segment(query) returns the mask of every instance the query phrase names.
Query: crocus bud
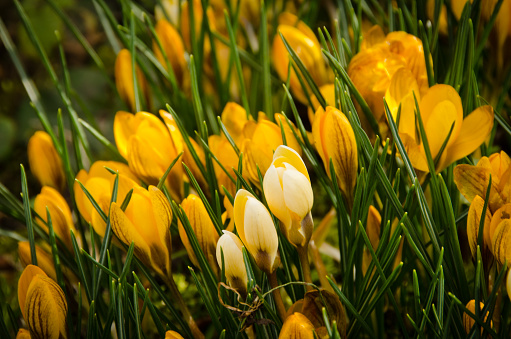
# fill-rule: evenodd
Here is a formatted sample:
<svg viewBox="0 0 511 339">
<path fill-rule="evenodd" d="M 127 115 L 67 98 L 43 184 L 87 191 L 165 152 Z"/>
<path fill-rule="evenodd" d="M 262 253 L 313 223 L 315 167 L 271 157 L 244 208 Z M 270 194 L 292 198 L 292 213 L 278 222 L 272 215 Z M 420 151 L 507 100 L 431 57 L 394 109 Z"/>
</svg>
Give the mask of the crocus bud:
<svg viewBox="0 0 511 339">
<path fill-rule="evenodd" d="M 50 338 L 54 339 L 67 338 L 66 326 L 67 302 L 64 293 L 58 284 L 50 278 L 39 268 L 33 265 L 28 265 L 23 272 L 18 282 L 18 299 L 21 311 L 28 326 L 32 338 Z"/>
<path fill-rule="evenodd" d="M 214 272 L 217 273 L 215 257 L 217 243 L 219 236 L 213 223 L 201 199 L 197 195 L 190 194 L 187 198 L 182 201 L 181 205 L 189 221 L 190 225 L 194 232 L 200 247 Z M 179 235 L 191 261 L 196 267 L 200 267 L 196 256 L 183 225 L 179 220 L 178 225 Z"/>
<path fill-rule="evenodd" d="M 140 112 L 133 114 L 126 112 L 120 111 L 116 113 L 114 121 L 114 135 L 118 149 L 121 155 L 128 160 L 129 168 L 140 178 L 145 182 L 149 184 L 157 184 L 172 162 L 183 149 L 182 140 L 176 141 L 175 135 L 171 135 L 166 125 L 153 114 L 145 112 Z M 169 173 L 166 184 L 174 198 L 178 200 L 182 200 L 183 190 L 183 170 L 181 166 L 176 164 Z"/>
<path fill-rule="evenodd" d="M 183 80 L 183 76 L 186 69 L 186 64 L 184 46 L 181 37 L 175 28 L 165 19 L 159 19 L 155 27 L 155 30 L 162 48 L 166 55 L 168 61 L 173 70 L 176 79 L 179 84 L 181 84 Z M 167 63 L 156 41 L 153 41 L 153 50 L 155 55 L 162 65 L 167 69 Z"/>
<path fill-rule="evenodd" d="M 463 313 L 463 322 L 464 328 L 467 334 L 470 333 L 471 330 L 475 323 L 475 321 L 469 314 L 465 313 Z M 466 308 L 471 312 L 474 314 L 476 313 L 475 308 L 475 300 L 472 299 L 466 304 Z M 481 312 L 484 307 L 484 304 L 480 301 L 479 305 Z M 488 310 L 484 318 L 485 323 L 487 319 L 489 314 Z M 482 330 L 481 328 L 481 332 L 482 334 Z M 489 326 L 492 326 L 492 322 L 491 325 Z"/>
<path fill-rule="evenodd" d="M 300 313 L 296 312 L 289 316 L 285 321 L 280 332 L 279 339 L 311 339 L 315 338 L 314 333 L 314 327 L 310 320 L 305 316 Z"/>
<path fill-rule="evenodd" d="M 117 197 L 117 201 L 122 203 L 130 190 L 135 187 L 139 187 L 139 180 L 133 173 L 128 166 L 120 162 L 108 161 L 98 161 L 93 163 L 88 172 L 82 169 L 77 175 L 74 187 L 74 191 L 76 204 L 80 213 L 87 223 L 91 223 L 96 233 L 103 237 L 105 233 L 106 224 L 85 194 L 78 181 L 86 188 L 101 208 L 104 213 L 108 216 L 112 192 L 114 185 L 116 176 L 105 168 L 111 169 L 119 173 L 119 179 Z"/>
<path fill-rule="evenodd" d="M 29 139 L 28 146 L 28 158 L 31 172 L 32 172 L 42 186 L 50 186 L 58 190 L 62 190 L 65 184 L 65 176 L 61 159 L 60 158 L 49 134 L 43 131 L 38 131 Z"/>
<path fill-rule="evenodd" d="M 40 247 L 41 246 L 35 245 L 38 267 L 44 271 L 49 277 L 56 281 L 56 273 L 54 264 L 52 256 L 47 252 Z M 31 264 L 31 252 L 30 245 L 28 241 L 18 242 L 18 253 L 20 261 L 23 267 L 26 267 Z"/>
<path fill-rule="evenodd" d="M 247 285 L 248 279 L 242 251 L 243 244 L 237 236 L 231 232 L 227 231 L 223 231 L 224 234 L 218 239 L 216 250 L 216 256 L 218 265 L 221 270 L 222 266 L 222 252 L 223 254 L 223 260 L 226 278 L 230 286 L 234 288 L 243 295 L 246 295 L 247 291 Z"/>
<path fill-rule="evenodd" d="M 34 203 L 34 211 L 41 217 L 43 221 L 47 223 L 48 221 L 46 207 L 49 210 L 52 222 L 52 224 L 55 234 L 60 238 L 70 251 L 72 251 L 72 244 L 70 232 L 71 230 L 75 231 L 71 211 L 66 201 L 58 191 L 49 186 L 44 186 L 41 191 L 41 193 L 36 196 Z M 49 230 L 45 223 L 39 223 L 42 229 L 48 233 Z"/>
<path fill-rule="evenodd" d="M 319 42 L 313 34 L 308 34 L 310 30 L 303 32 L 300 28 L 308 26 L 304 25 L 296 27 L 290 25 L 282 24 L 278 26 L 277 31 L 283 35 L 289 45 L 296 53 L 302 62 L 316 84 L 320 86 L 327 82 L 327 74 Z M 271 52 L 272 54 L 272 61 L 281 80 L 285 82 L 288 78 L 289 62 L 290 56 L 280 35 L 278 32 L 273 41 Z M 291 67 L 290 83 L 290 87 L 294 95 L 301 103 L 306 103 L 307 99 L 298 77 Z M 306 89 L 311 93 L 310 88 Z"/>
<path fill-rule="evenodd" d="M 178 333 L 179 332 L 168 330 L 165 335 L 165 339 L 183 339 L 185 338 Z"/>
<path fill-rule="evenodd" d="M 281 230 L 292 245 L 299 247 L 307 247 L 313 230 L 313 223 L 310 213 L 313 203 L 313 193 L 309 176 L 307 170 L 303 161 L 296 151 L 286 146 L 282 145 L 277 148 L 274 154 L 272 163 L 266 172 L 263 182 L 264 191 L 268 205 L 273 214 L 281 221 Z"/>
<path fill-rule="evenodd" d="M 321 107 L 317 110 L 313 124 L 312 130 L 316 147 L 323 161 L 328 176 L 331 176 L 330 163 L 330 159 L 332 159 L 333 164 L 338 186 L 350 204 L 353 198 L 353 193 L 356 182 L 358 163 L 358 158 L 357 147 L 354 132 L 346 116 L 339 110 L 332 106 L 328 106 L 325 112 Z"/>
<path fill-rule="evenodd" d="M 122 49 L 118 54 L 115 63 L 115 78 L 117 90 L 122 100 L 130 107 L 131 111 L 136 111 L 136 105 L 134 84 L 131 53 L 126 49 Z M 149 108 L 151 101 L 149 88 L 144 75 L 137 65 L 136 67 L 137 86 L 141 95 L 140 98 L 145 98 L 148 109 Z"/>
<path fill-rule="evenodd" d="M 278 254 L 278 236 L 271 216 L 265 206 L 250 193 L 244 189 L 240 189 L 236 195 L 234 205 L 234 215 L 236 228 L 241 239 L 251 255 L 255 258 L 256 263 L 261 270 L 268 274 L 273 273 L 280 263 L 280 258 Z"/>
<path fill-rule="evenodd" d="M 151 267 L 164 279 L 169 279 L 171 275 L 171 241 L 170 226 L 172 219 L 172 212 L 170 204 L 164 194 L 156 186 L 150 186 L 147 190 L 140 187 L 135 187 L 129 204 L 124 212 L 118 203 L 111 203 L 110 220 L 113 231 L 120 240 L 129 247 L 133 241 L 135 254 L 144 264 Z"/>
<path fill-rule="evenodd" d="M 234 169 L 238 170 L 238 164 L 239 158 L 235 151 L 224 134 L 220 135 L 211 135 L 208 139 L 209 148 L 225 169 L 225 172 L 216 161 L 213 162 L 215 174 L 219 187 L 225 187 L 231 195 L 235 195 L 236 185 L 231 179 L 232 178 L 236 181 L 236 176 Z M 228 172 L 231 177 L 230 179 L 226 171 Z"/>
</svg>

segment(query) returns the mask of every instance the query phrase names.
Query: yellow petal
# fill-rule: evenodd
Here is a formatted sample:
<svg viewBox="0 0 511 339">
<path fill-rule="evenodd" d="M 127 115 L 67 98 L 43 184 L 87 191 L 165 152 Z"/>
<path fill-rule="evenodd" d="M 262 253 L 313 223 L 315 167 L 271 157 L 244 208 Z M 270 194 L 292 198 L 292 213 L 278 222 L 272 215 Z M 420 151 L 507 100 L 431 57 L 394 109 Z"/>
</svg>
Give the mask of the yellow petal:
<svg viewBox="0 0 511 339">
<path fill-rule="evenodd" d="M 49 338 L 54 339 L 63 338 L 67 338 L 66 324 L 67 304 L 64 293 L 60 287 L 51 279 L 44 275 L 36 275 L 32 280 L 27 291 L 25 304 L 26 314 L 25 319 L 33 337 L 38 338 Z"/>
<path fill-rule="evenodd" d="M 133 241 L 135 243 L 134 247 L 135 255 L 143 262 L 147 265 L 152 266 L 151 263 L 150 248 L 143 237 L 139 234 L 134 225 L 121 209 L 117 203 L 112 203 L 110 213 L 110 221 L 112 230 L 121 241 L 129 247 Z"/>
<path fill-rule="evenodd" d="M 452 86 L 439 84 L 430 88 L 420 102 L 420 111 L 433 159 L 437 154 L 449 134 L 452 124 L 454 124 L 447 146 L 448 147 L 454 143 L 460 132 L 463 120 L 463 110 L 460 96 Z"/>
<path fill-rule="evenodd" d="M 467 313 L 463 313 L 463 322 L 464 328 L 466 333 L 469 334 L 471 330 L 475 323 L 475 320 Z M 476 307 L 475 300 L 470 300 L 465 306 L 471 313 L 476 314 L 475 305 Z M 484 304 L 480 301 L 479 306 L 480 312 L 484 308 Z M 483 321 L 486 322 L 488 317 L 488 311 L 485 316 Z M 490 327 L 492 327 L 492 323 L 490 320 Z M 483 330 L 481 327 L 481 332 L 482 334 Z"/>
<path fill-rule="evenodd" d="M 238 104 L 234 102 L 228 102 L 224 108 L 222 112 L 221 118 L 222 122 L 225 126 L 229 134 L 239 148 L 243 138 L 243 130 L 245 125 L 247 121 L 247 114 L 244 108 Z"/>
<path fill-rule="evenodd" d="M 472 201 L 470 206 L 468 215 L 467 220 L 467 236 L 469 244 L 473 256 L 475 259 L 477 250 L 480 219 L 483 213 L 484 201 L 478 194 Z M 483 235 L 483 242 L 484 246 L 491 247 L 490 230 L 490 226 L 492 219 L 489 209 L 486 209 L 484 224 Z"/>
<path fill-rule="evenodd" d="M 120 96 L 133 111 L 135 110 L 135 96 L 132 65 L 131 54 L 127 49 L 122 49 L 118 54 L 115 63 L 115 79 L 117 90 Z M 136 64 L 135 71 L 137 79 L 137 84 L 145 98 L 147 106 L 150 106 L 150 95 L 148 86 L 144 75 Z"/>
<path fill-rule="evenodd" d="M 178 333 L 179 332 L 168 330 L 165 335 L 165 339 L 183 339 L 185 338 Z"/>
<path fill-rule="evenodd" d="M 16 339 L 31 339 L 31 336 L 29 331 L 25 329 L 21 328 L 20 328 L 17 334 Z"/>
<path fill-rule="evenodd" d="M 377 25 L 375 25 L 370 29 L 364 33 L 361 48 L 361 50 L 372 48 L 374 46 L 384 41 L 385 41 L 385 35 L 381 27 Z"/>
<path fill-rule="evenodd" d="M 506 261 L 511 262 L 511 219 L 503 219 L 499 224 L 494 233 L 492 241 L 493 253 L 498 262 L 503 265 Z"/>
<path fill-rule="evenodd" d="M 439 171 L 443 169 L 453 162 L 470 154 L 476 150 L 486 139 L 492 131 L 494 118 L 493 109 L 491 106 L 486 105 L 478 108 L 469 115 L 463 120 L 459 134 L 457 138 L 450 146 L 445 149 L 446 157 L 442 164 L 438 165 Z"/>
<path fill-rule="evenodd" d="M 25 306 L 26 296 L 30 285 L 35 276 L 40 275 L 46 276 L 46 273 L 40 268 L 32 264 L 26 266 L 18 281 L 18 300 L 21 311 L 24 318 L 27 319 Z"/>
<path fill-rule="evenodd" d="M 275 151 L 273 157 L 274 161 L 274 165 L 278 167 L 283 165 L 284 162 L 290 164 L 295 169 L 304 175 L 310 182 L 310 178 L 306 167 L 300 155 L 293 149 L 284 145 L 280 145 Z"/>
<path fill-rule="evenodd" d="M 275 216 L 284 224 L 284 228 L 286 229 L 290 227 L 291 221 L 291 216 L 286 206 L 285 201 L 282 183 L 279 175 L 278 170 L 274 165 L 271 165 L 264 176 L 263 183 L 263 189 L 267 203 L 270 209 Z"/>
<path fill-rule="evenodd" d="M 379 211 L 375 207 L 371 205 L 368 212 L 367 221 L 366 231 L 372 246 L 375 251 L 378 247 L 380 238 L 381 222 L 381 217 Z"/>
<path fill-rule="evenodd" d="M 159 19 L 155 27 L 155 31 L 161 44 L 161 46 L 166 55 L 167 60 L 173 69 L 174 74 L 178 83 L 182 83 L 183 79 L 183 74 L 186 68 L 185 52 L 183 42 L 179 33 L 166 19 Z M 153 50 L 155 55 L 162 65 L 167 69 L 167 63 L 156 41 L 153 41 Z"/>
<path fill-rule="evenodd" d="M 494 235 L 496 230 L 500 224 L 503 220 L 506 220 L 511 218 L 511 204 L 509 203 L 504 205 L 500 208 L 492 215 L 489 233 L 489 239 L 492 240 L 494 239 Z M 492 245 L 492 242 L 488 243 Z"/>
<path fill-rule="evenodd" d="M 30 169 L 33 174 L 42 186 L 51 186 L 58 190 L 62 190 L 65 184 L 65 177 L 61 159 L 60 158 L 49 134 L 42 131 L 38 131 L 29 139 L 27 151 Z"/>
<path fill-rule="evenodd" d="M 300 313 L 296 312 L 287 318 L 282 327 L 279 337 L 279 339 L 311 339 L 315 338 L 314 333 L 314 326 L 307 317 Z"/>
<path fill-rule="evenodd" d="M 135 134 L 137 129 L 140 124 L 141 120 L 137 119 L 134 114 L 129 113 L 124 111 L 118 111 L 115 116 L 114 121 L 114 136 L 119 153 L 126 159 L 127 159 L 129 139 L 131 135 Z"/>
<path fill-rule="evenodd" d="M 56 273 L 55 269 L 52 255 L 36 244 L 36 251 L 38 267 L 42 269 L 49 277 L 56 281 Z M 18 242 L 18 252 L 21 264 L 24 268 L 31 264 L 31 254 L 30 245 L 28 241 Z"/>
</svg>

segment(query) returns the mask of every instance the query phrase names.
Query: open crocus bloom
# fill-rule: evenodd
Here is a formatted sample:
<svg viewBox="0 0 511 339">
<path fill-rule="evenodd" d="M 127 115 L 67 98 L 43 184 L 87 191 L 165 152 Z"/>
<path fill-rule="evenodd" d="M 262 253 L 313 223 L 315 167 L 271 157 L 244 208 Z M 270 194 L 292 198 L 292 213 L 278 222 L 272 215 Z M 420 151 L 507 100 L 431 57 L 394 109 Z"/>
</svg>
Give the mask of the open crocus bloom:
<svg viewBox="0 0 511 339">
<path fill-rule="evenodd" d="M 461 98 L 454 88 L 448 85 L 439 84 L 430 88 L 420 100 L 419 108 L 432 158 L 437 161 L 436 166 L 436 171 L 440 172 L 453 162 L 474 152 L 484 141 L 490 133 L 493 127 L 493 110 L 491 106 L 481 106 L 464 118 Z M 390 111 L 395 111 L 397 103 L 401 102 L 401 114 L 399 122 L 399 133 L 414 169 L 427 172 L 428 168 L 425 150 L 418 133 L 419 127 L 414 113 L 415 107 L 411 102 L 415 85 L 407 73 L 403 71 L 396 74 L 393 80 L 393 87 L 388 91 L 389 101 L 393 107 Z"/>
<path fill-rule="evenodd" d="M 274 155 L 272 164 L 268 169 L 264 177 L 263 186 L 265 195 L 269 206 L 272 212 L 282 223 L 281 230 L 291 244 L 302 247 L 307 245 L 311 237 L 313 228 L 312 222 L 303 221 L 309 214 L 313 204 L 313 193 L 308 173 L 304 163 L 300 156 L 291 148 L 282 145 L 277 148 Z"/>
<path fill-rule="evenodd" d="M 84 186 L 98 204 L 104 213 L 108 215 L 114 185 L 116 176 L 106 169 L 111 169 L 119 173 L 119 177 L 117 197 L 117 201 L 122 203 L 130 190 L 135 187 L 139 187 L 138 179 L 131 171 L 128 166 L 122 163 L 113 161 L 98 161 L 92 164 L 88 173 L 83 169 L 77 174 L 74 189 L 75 200 L 79 211 L 86 222 L 91 223 L 96 233 L 103 237 L 105 233 L 106 224 L 98 212 L 94 207 L 79 184 L 78 181 Z"/>
<path fill-rule="evenodd" d="M 158 182 L 172 162 L 183 148 L 181 139 L 177 135 L 178 131 L 169 131 L 168 127 L 153 114 L 145 112 L 140 112 L 133 114 L 126 112 L 120 111 L 116 113 L 114 121 L 114 135 L 117 146 L 120 153 L 124 158 L 128 160 L 129 168 L 140 178 L 148 184 L 157 184 Z M 171 193 L 176 200 L 181 200 L 183 193 L 183 171 L 181 166 L 175 165 L 170 172 L 166 182 Z"/>
</svg>

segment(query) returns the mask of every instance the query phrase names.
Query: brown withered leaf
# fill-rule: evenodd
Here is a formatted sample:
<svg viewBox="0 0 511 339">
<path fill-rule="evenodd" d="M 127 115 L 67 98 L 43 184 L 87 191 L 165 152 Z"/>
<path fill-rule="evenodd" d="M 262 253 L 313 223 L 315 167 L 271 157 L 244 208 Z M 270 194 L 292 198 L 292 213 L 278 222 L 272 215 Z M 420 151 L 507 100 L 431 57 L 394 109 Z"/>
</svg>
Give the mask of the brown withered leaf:
<svg viewBox="0 0 511 339">
<path fill-rule="evenodd" d="M 345 311 L 343 306 L 337 295 L 326 290 L 314 290 L 306 293 L 304 298 L 303 307 L 301 313 L 303 314 L 311 321 L 315 328 L 325 326 L 322 314 L 322 308 L 325 307 L 331 323 L 336 320 L 338 330 L 342 338 L 346 338 L 346 332 L 347 324 Z"/>
</svg>

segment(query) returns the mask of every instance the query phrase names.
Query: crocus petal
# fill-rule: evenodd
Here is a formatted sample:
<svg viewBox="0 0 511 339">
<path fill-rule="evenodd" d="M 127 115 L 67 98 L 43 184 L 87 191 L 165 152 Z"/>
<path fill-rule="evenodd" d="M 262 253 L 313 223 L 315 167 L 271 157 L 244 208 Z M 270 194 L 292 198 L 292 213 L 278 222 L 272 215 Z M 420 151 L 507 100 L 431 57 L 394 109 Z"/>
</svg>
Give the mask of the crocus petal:
<svg viewBox="0 0 511 339">
<path fill-rule="evenodd" d="M 273 158 L 275 162 L 275 166 L 280 166 L 281 162 L 276 160 L 280 158 L 282 162 L 286 162 L 290 164 L 298 171 L 304 175 L 310 182 L 310 178 L 306 167 L 300 155 L 295 150 L 290 147 L 284 145 L 280 145 L 275 151 Z"/>
<path fill-rule="evenodd" d="M 243 132 L 245 124 L 248 120 L 246 111 L 243 107 L 238 104 L 234 102 L 228 102 L 224 108 L 221 115 L 221 119 L 229 134 L 234 141 L 236 145 L 240 146 L 243 138 Z"/>
<path fill-rule="evenodd" d="M 46 276 L 46 273 L 42 269 L 37 266 L 33 265 L 28 265 L 23 271 L 18 281 L 18 300 L 21 311 L 24 318 L 27 319 L 25 305 L 26 297 L 30 284 L 36 275 L 41 275 Z"/>
<path fill-rule="evenodd" d="M 508 203 L 503 206 L 496 211 L 493 215 L 491 221 L 489 233 L 490 240 L 493 240 L 495 232 L 498 227 L 503 220 L 506 220 L 511 218 L 511 203 Z"/>
<path fill-rule="evenodd" d="M 473 200 L 470 206 L 468 215 L 467 220 L 467 235 L 469 244 L 473 257 L 476 257 L 480 220 L 483 210 L 484 204 L 484 200 L 478 194 Z M 491 247 L 490 231 L 491 217 L 491 213 L 487 208 L 484 221 L 483 238 L 485 246 Z"/>
<path fill-rule="evenodd" d="M 291 221 L 291 217 L 287 208 L 285 202 L 282 184 L 279 175 L 277 168 L 272 164 L 268 170 L 267 170 L 263 180 L 263 188 L 264 192 L 268 205 L 275 216 L 280 220 L 288 227 Z"/>
<path fill-rule="evenodd" d="M 126 159 L 127 159 L 129 139 L 131 135 L 135 134 L 139 124 L 140 124 L 140 120 L 135 118 L 135 115 L 124 111 L 120 111 L 115 114 L 113 130 L 114 128 L 114 136 L 119 153 Z"/>
<path fill-rule="evenodd" d="M 305 339 L 311 339 L 315 338 L 314 333 L 314 327 L 310 320 L 307 317 L 300 313 L 296 312 L 288 317 L 284 323 L 280 332 L 279 339 L 282 338 L 296 339 L 300 338 Z"/>
<path fill-rule="evenodd" d="M 506 261 L 511 262 L 511 219 L 505 219 L 501 221 L 494 233 L 493 239 L 492 241 L 493 253 L 498 262 L 503 265 Z"/>
<path fill-rule="evenodd" d="M 31 282 L 27 292 L 25 304 L 26 314 L 26 321 L 33 337 L 38 338 L 45 338 L 52 339 L 67 338 L 66 326 L 67 304 L 64 293 L 60 287 L 51 279 L 44 275 L 36 275 Z"/>
<path fill-rule="evenodd" d="M 295 170 L 290 169 L 285 171 L 282 179 L 285 204 L 297 220 L 301 220 L 309 213 L 312 208 L 313 202 L 313 192 L 309 181 L 303 174 Z"/>
<path fill-rule="evenodd" d="M 486 139 L 490 134 L 493 127 L 494 115 L 492 107 L 488 105 L 479 107 L 475 110 L 463 120 L 459 134 L 457 138 L 446 150 L 446 157 L 442 164 L 439 164 L 439 171 L 443 169 L 451 163 L 468 155 L 475 151 Z"/>
<path fill-rule="evenodd" d="M 239 238 L 229 231 L 223 231 L 224 234 L 218 239 L 216 250 L 216 256 L 219 268 L 222 269 L 222 252 L 223 254 L 225 273 L 227 278 L 232 287 L 242 291 L 246 291 L 247 282 L 248 278 L 243 257 L 242 249 L 243 245 Z"/>
</svg>

